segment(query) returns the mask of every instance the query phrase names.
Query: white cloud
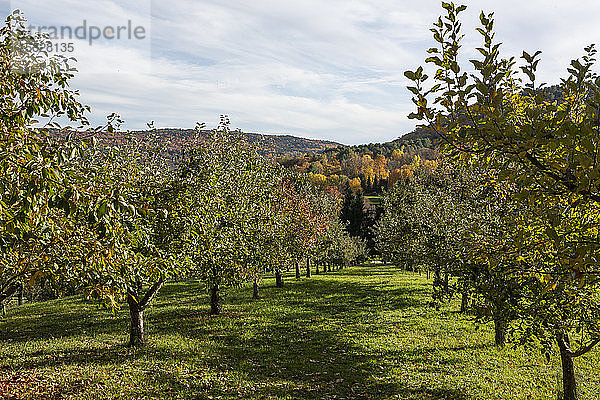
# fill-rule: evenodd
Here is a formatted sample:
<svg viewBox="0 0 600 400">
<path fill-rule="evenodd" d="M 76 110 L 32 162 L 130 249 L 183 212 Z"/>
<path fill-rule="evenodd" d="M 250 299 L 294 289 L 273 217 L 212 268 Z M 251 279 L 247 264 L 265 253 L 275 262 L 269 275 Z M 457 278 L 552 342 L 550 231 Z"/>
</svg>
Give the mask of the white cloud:
<svg viewBox="0 0 600 400">
<path fill-rule="evenodd" d="M 77 24 L 84 18 L 96 24 L 116 24 L 123 20 L 141 21 L 151 35 L 147 41 L 99 41 L 92 46 L 77 45 L 79 74 L 72 84 L 82 92 L 82 99 L 94 108 L 93 122 L 101 123 L 107 113 L 121 112 L 129 129 L 141 129 L 150 120 L 155 120 L 158 126 L 193 127 L 197 120 L 216 125 L 220 113 L 229 114 L 234 125 L 248 131 L 287 133 L 353 143 L 391 140 L 413 128 L 414 123 L 406 118 L 412 107 L 402 72 L 421 64 L 431 44 L 429 27 L 441 12 L 438 1 L 411 2 L 403 1 L 330 0 L 227 2 L 213 0 L 160 2 L 156 1 L 104 1 L 95 2 L 18 0 L 10 2 L 12 7 L 19 6 L 35 24 Z M 550 83 L 557 82 L 571 58 L 579 56 L 583 47 L 600 35 L 600 27 L 596 21 L 600 4 L 594 1 L 580 1 L 575 5 L 567 1 L 506 1 L 501 4 L 487 0 L 471 2 L 464 18 L 466 60 L 479 39 L 474 31 L 480 9 L 495 10 L 497 36 L 507 54 L 519 56 L 522 50 L 544 50 L 539 77 Z"/>
</svg>

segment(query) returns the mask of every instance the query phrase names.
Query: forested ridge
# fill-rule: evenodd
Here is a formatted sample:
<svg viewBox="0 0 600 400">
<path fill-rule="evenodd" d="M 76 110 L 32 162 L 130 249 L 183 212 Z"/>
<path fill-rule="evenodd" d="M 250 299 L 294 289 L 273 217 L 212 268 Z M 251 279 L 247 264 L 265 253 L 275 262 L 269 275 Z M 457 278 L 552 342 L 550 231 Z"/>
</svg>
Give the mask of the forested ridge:
<svg viewBox="0 0 600 400">
<path fill-rule="evenodd" d="M 361 188 L 369 193 L 377 194 L 393 184 L 401 168 L 406 169 L 415 159 L 437 160 L 440 156 L 436 149 L 439 147 L 440 139 L 436 133 L 426 129 L 419 128 L 390 142 L 348 146 L 329 141 L 300 138 L 290 135 L 268 135 L 231 130 L 244 141 L 255 146 L 258 153 L 268 158 L 277 159 L 278 163 L 294 172 L 310 174 L 313 181 L 319 185 L 334 186 L 341 190 L 347 182 L 354 179 L 353 185 L 357 184 L 356 178 L 360 180 Z M 120 145 L 133 141 L 148 143 L 152 142 L 164 152 L 165 160 L 172 164 L 176 164 L 187 149 L 205 140 L 212 132 L 204 127 L 200 129 L 187 129 L 153 128 L 142 131 L 118 131 L 112 132 L 102 131 L 94 132 L 93 136 L 104 146 Z M 89 131 L 65 130 L 49 129 L 50 134 L 64 141 L 67 137 L 84 138 L 91 135 Z M 388 180 L 392 173 L 392 181 Z"/>
<path fill-rule="evenodd" d="M 443 14 L 430 28 L 435 45 L 427 50 L 426 65 L 405 72 L 415 110 L 408 116 L 418 124 L 414 131 L 392 142 L 349 146 L 289 137 L 269 138 L 232 129 L 226 114 L 213 130 L 200 123 L 192 130 L 149 129 L 142 132 L 120 132 L 121 116 L 111 113 L 104 126 L 90 127 L 87 105 L 70 85 L 76 73 L 71 58 L 30 50 L 45 39 L 26 30 L 24 14 L 14 11 L 0 30 L 0 308 L 0 397 L 12 400 L 47 398 L 402 398 L 411 399 L 556 398 L 564 400 L 599 397 L 600 294 L 600 78 L 595 72 L 596 46 L 585 47 L 583 57 L 572 61 L 560 85 L 547 87 L 535 80 L 541 51 L 504 59 L 495 38 L 493 14 L 480 13 L 478 59 L 469 60 L 474 71 L 463 72 L 461 14 L 467 7 L 442 2 Z"/>
</svg>

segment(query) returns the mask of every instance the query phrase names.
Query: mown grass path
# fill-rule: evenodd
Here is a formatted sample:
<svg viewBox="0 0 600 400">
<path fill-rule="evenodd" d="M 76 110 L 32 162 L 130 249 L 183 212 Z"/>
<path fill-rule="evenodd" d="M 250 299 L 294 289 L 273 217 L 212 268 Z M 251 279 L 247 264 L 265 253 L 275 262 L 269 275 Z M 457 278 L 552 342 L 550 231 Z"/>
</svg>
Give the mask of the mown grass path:
<svg viewBox="0 0 600 400">
<path fill-rule="evenodd" d="M 262 299 L 252 301 L 249 287 L 230 291 L 223 315 L 212 317 L 207 314 L 207 297 L 197 281 L 168 284 L 147 314 L 148 347 L 133 351 L 123 345 L 127 339 L 127 316 L 124 311 L 114 316 L 76 298 L 27 305 L 10 311 L 8 317 L 0 322 L 0 399 L 148 399 L 152 398 L 207 399 L 555 399 L 558 371 L 556 361 L 546 364 L 538 352 L 509 348 L 499 350 L 493 346 L 491 327 L 476 327 L 469 319 L 455 312 L 456 305 L 437 311 L 428 307 L 429 285 L 423 277 L 400 271 L 390 266 L 375 265 L 351 268 L 298 281 L 286 275 L 286 287 L 278 290 L 268 278 L 261 292 Z M 596 352 L 577 362 L 586 399 L 600 398 L 600 355 Z"/>
</svg>

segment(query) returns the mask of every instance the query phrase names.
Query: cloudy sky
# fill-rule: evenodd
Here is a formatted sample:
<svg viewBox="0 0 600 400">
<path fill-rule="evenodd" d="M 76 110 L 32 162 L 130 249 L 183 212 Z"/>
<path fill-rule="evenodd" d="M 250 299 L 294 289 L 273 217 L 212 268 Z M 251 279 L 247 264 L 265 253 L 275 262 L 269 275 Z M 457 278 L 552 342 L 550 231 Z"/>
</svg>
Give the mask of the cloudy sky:
<svg viewBox="0 0 600 400">
<path fill-rule="evenodd" d="M 434 45 L 428 28 L 441 12 L 440 2 L 431 0 L 414 1 L 396 0 L 259 0 L 249 1 L 197 0 L 92 0 L 0 0 L 0 10 L 4 15 L 17 8 L 23 11 L 33 27 L 80 27 L 85 22 L 86 38 L 66 38 L 61 42 L 73 44 L 73 51 L 63 53 L 77 58 L 79 73 L 71 84 L 81 92 L 83 102 L 92 106 L 91 122 L 100 125 L 111 112 L 119 112 L 126 122 L 125 129 L 142 129 L 152 119 L 157 127 L 193 127 L 196 122 L 205 122 L 209 127 L 216 126 L 221 113 L 229 115 L 234 128 L 261 133 L 287 133 L 304 137 L 328 139 L 347 144 L 388 141 L 412 130 L 415 124 L 406 117 L 412 109 L 403 72 L 422 64 L 426 49 Z M 495 11 L 497 37 L 503 44 L 503 56 L 520 55 L 522 51 L 544 50 L 539 70 L 542 81 L 556 84 L 572 58 L 579 57 L 587 44 L 600 41 L 600 1 L 506 0 L 502 1 L 464 1 L 469 7 L 463 15 L 465 60 L 471 57 L 473 47 L 478 44 L 478 36 L 474 31 L 480 10 Z M 90 40 L 92 25 L 113 35 L 120 26 L 127 27 L 131 22 L 131 31 L 139 26 L 138 38 L 128 39 L 128 30 L 120 31 L 122 38 Z"/>
</svg>

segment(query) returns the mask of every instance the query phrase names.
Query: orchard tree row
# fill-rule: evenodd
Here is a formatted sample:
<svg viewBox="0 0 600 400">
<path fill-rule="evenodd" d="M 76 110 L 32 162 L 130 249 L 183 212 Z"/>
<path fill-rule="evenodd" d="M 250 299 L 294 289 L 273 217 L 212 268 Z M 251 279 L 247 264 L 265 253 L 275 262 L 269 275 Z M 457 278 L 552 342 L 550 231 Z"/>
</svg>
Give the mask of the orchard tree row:
<svg viewBox="0 0 600 400">
<path fill-rule="evenodd" d="M 479 58 L 470 60 L 475 72 L 465 73 L 459 56 L 463 37 L 459 15 L 466 7 L 442 2 L 446 15 L 438 19 L 431 30 L 437 46 L 428 49 L 426 62 L 433 67 L 431 80 L 423 67 L 406 73 L 417 109 L 410 116 L 438 134 L 443 140 L 446 159 L 435 171 L 420 171 L 417 177 L 401 180 L 387 196 L 385 214 L 378 227 L 378 244 L 384 256 L 400 264 L 416 267 L 426 266 L 434 272 L 434 302 L 445 301 L 454 293 L 461 294 L 463 311 L 473 307 L 480 318 L 494 320 L 497 344 L 504 344 L 508 332 L 518 342 L 527 345 L 541 344 L 548 357 L 556 350 L 560 356 L 563 378 L 563 399 L 570 400 L 578 398 L 574 359 L 594 349 L 600 341 L 600 147 L 600 79 L 593 71 L 596 52 L 594 45 L 587 47 L 583 58 L 572 61 L 560 86 L 560 92 L 544 90 L 535 78 L 540 52 L 522 54 L 522 65 L 518 68 L 514 58 L 500 58 L 500 44 L 495 41 L 493 14 L 481 13 L 479 31 L 484 42 L 477 50 Z"/>
<path fill-rule="evenodd" d="M 115 130 L 121 122 L 117 115 L 110 116 L 106 126 L 82 131 L 89 124 L 84 114 L 90 109 L 79 102 L 77 91 L 70 89 L 69 82 L 75 73 L 70 59 L 32 51 L 43 37 L 26 30 L 23 16 L 15 11 L 0 31 L 1 116 L 0 123 L 0 303 L 5 304 L 11 297 L 37 293 L 43 296 L 81 293 L 113 310 L 127 304 L 130 316 L 130 345 L 136 346 L 144 344 L 144 313 L 163 285 L 170 279 L 198 279 L 205 283 L 210 297 L 211 314 L 220 313 L 224 289 L 254 281 L 256 296 L 261 277 L 266 273 L 276 273 L 278 285 L 283 284 L 281 271 L 284 267 L 305 262 L 310 277 L 310 261 L 327 269 L 344 266 L 364 256 L 364 243 L 348 235 L 339 219 L 340 199 L 335 192 L 317 189 L 303 178 L 286 171 L 276 163 L 263 157 L 237 133 L 229 131 L 227 117 L 222 117 L 220 126 L 182 154 L 176 165 L 167 161 L 165 149 L 155 147 L 153 140 L 124 140 L 117 144 L 98 139 Z M 62 118 L 80 126 L 79 133 L 66 138 L 49 132 L 62 129 L 55 121 Z"/>
</svg>

